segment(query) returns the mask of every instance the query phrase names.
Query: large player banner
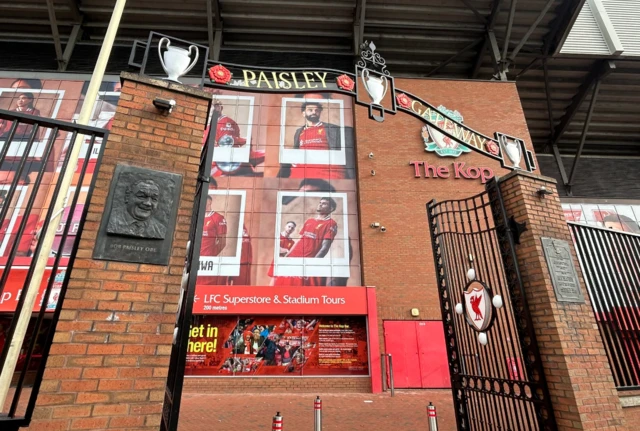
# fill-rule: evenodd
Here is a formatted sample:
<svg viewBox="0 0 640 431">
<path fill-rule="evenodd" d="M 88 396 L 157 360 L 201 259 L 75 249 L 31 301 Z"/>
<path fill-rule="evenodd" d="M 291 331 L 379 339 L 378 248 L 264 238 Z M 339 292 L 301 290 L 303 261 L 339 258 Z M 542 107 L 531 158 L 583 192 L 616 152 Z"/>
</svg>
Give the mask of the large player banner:
<svg viewBox="0 0 640 431">
<path fill-rule="evenodd" d="M 353 97 L 335 93 L 282 94 L 241 92 L 208 89 L 214 93 L 213 114 L 217 120 L 211 182 L 204 225 L 198 285 L 307 286 L 360 286 L 360 281 L 357 205 L 354 154 L 353 119 Z"/>
<path fill-rule="evenodd" d="M 330 375 L 368 375 L 368 359 L 365 317 L 269 316 L 195 316 L 192 324 L 185 371 L 186 376 L 307 376 Z"/>
<path fill-rule="evenodd" d="M 61 162 L 69 148 L 71 133 L 60 132 L 54 137 L 51 129 L 41 130 L 35 135 L 35 141 L 18 182 L 16 191 L 11 201 L 7 201 L 8 191 L 17 171 L 17 158 L 23 155 L 26 148 L 25 144 L 33 130 L 32 126 L 22 125 L 17 128 L 13 139 L 7 151 L 7 158 L 0 168 L 0 206 L 9 206 L 8 212 L 0 231 L 0 271 L 4 271 L 6 262 L 13 244 L 18 241 L 16 258 L 6 286 L 0 294 L 0 312 L 11 312 L 15 309 L 26 274 L 49 205 L 53 189 L 60 173 Z M 17 78 L 0 78 L 0 109 L 23 113 L 70 122 L 76 120 L 89 82 L 74 80 L 53 80 L 25 79 Z M 56 277 L 51 298 L 46 298 L 48 311 L 53 311 L 58 300 L 59 282 L 63 279 L 67 258 L 70 254 L 89 187 L 97 153 L 89 154 L 86 141 L 81 151 L 79 167 L 85 162 L 92 163 L 82 184 L 78 184 L 78 174 L 74 179 L 69 196 L 80 188 L 78 204 L 72 214 L 67 207 L 61 216 L 53 249 L 62 254 L 61 267 Z M 104 82 L 93 110 L 90 125 L 110 129 L 120 91 L 120 82 Z M 0 120 L 0 148 L 4 148 L 11 129 L 11 121 Z M 46 164 L 42 159 L 46 141 L 55 138 L 52 156 Z M 24 212 L 26 204 L 32 194 L 36 194 L 33 210 L 28 214 Z M 65 245 L 60 243 L 65 223 L 72 223 Z M 37 190 L 33 185 L 38 173 L 43 169 L 46 173 L 40 186 Z M 27 227 L 21 237 L 16 237 L 21 221 L 27 218 Z M 42 293 L 47 284 L 50 271 L 46 271 L 41 288 Z M 38 302 L 46 301 L 41 294 Z"/>
</svg>

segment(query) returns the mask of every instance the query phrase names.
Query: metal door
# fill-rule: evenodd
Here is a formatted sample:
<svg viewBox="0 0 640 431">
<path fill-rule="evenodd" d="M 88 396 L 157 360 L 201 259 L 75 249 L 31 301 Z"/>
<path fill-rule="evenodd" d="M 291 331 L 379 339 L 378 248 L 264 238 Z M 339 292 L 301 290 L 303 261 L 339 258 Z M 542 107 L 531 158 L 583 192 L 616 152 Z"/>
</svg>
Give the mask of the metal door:
<svg viewBox="0 0 640 431">
<path fill-rule="evenodd" d="M 553 430 L 557 429 L 539 353 L 516 258 L 514 232 L 517 227 L 512 219 L 508 221 L 498 183 L 493 179 L 487 186 L 487 191 L 467 199 L 428 203 L 427 208 L 444 330 L 458 430 Z M 481 303 L 467 301 L 477 298 L 475 292 L 480 292 L 484 300 L 484 315 L 493 317 L 485 319 L 476 310 Z M 488 326 L 476 327 L 479 316 Z M 501 302 L 505 305 L 499 308 L 494 305 Z M 495 296 L 500 296 L 501 301 L 494 301 Z"/>
<path fill-rule="evenodd" d="M 394 379 L 394 384 L 396 388 L 421 388 L 422 384 L 419 361 L 419 355 L 414 321 L 385 321 L 384 326 L 385 346 L 386 352 L 392 355 Z"/>
<path fill-rule="evenodd" d="M 386 353 L 391 353 L 393 361 L 394 382 L 395 388 L 450 388 L 450 382 L 445 343 L 442 330 L 442 321 L 384 321 L 384 328 Z"/>
<path fill-rule="evenodd" d="M 421 388 L 451 388 L 445 341 L 443 334 L 443 325 L 441 321 L 421 321 L 415 323 L 420 365 Z"/>
</svg>

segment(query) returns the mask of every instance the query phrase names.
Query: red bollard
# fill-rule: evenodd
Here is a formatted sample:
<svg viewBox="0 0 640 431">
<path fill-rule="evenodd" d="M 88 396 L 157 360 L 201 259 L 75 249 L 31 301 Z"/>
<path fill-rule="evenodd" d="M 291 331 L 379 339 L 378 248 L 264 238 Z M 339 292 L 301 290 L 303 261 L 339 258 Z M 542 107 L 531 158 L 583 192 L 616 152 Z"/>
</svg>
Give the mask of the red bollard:
<svg viewBox="0 0 640 431">
<path fill-rule="evenodd" d="M 273 418 L 272 427 L 272 431 L 282 431 L 283 429 L 283 419 L 279 412 L 277 412 L 275 416 Z"/>
<path fill-rule="evenodd" d="M 322 431 L 322 402 L 319 396 L 318 395 L 314 402 L 314 431 Z"/>
<path fill-rule="evenodd" d="M 436 407 L 430 402 L 427 408 L 429 424 L 429 430 L 432 431 L 436 431 L 438 430 L 437 419 Z"/>
</svg>

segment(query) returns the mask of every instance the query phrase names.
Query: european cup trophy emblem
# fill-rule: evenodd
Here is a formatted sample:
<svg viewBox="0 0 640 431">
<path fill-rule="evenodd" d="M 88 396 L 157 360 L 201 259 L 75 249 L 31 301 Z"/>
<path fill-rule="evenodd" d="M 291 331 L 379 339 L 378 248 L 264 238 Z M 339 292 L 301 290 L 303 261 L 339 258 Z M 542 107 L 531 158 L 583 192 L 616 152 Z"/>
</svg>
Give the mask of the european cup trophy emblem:
<svg viewBox="0 0 640 431">
<path fill-rule="evenodd" d="M 521 151 L 520 146 L 517 141 L 512 139 L 506 138 L 504 144 L 505 152 L 510 160 L 513 164 L 513 169 L 522 169 L 519 167 L 522 155 Z"/>
<path fill-rule="evenodd" d="M 383 75 L 379 77 L 372 76 L 368 69 L 364 69 L 362 73 L 362 80 L 365 88 L 368 94 L 372 101 L 372 104 L 375 105 L 381 106 L 381 102 L 386 94 L 388 90 L 388 82 L 387 78 Z"/>
<path fill-rule="evenodd" d="M 198 48 L 194 45 L 190 45 L 188 49 L 172 46 L 170 40 L 164 36 L 160 41 L 158 47 L 158 51 L 161 63 L 164 70 L 168 76 L 165 80 L 182 83 L 177 79 L 189 72 L 195 65 L 199 56 Z M 166 41 L 166 50 L 162 54 L 162 48 Z M 193 51 L 193 61 L 189 64 L 192 54 Z"/>
<path fill-rule="evenodd" d="M 374 43 L 365 41 L 361 46 L 361 57 L 356 64 L 356 77 L 361 79 L 363 85 L 371 101 L 369 104 L 369 117 L 379 122 L 384 121 L 384 112 L 396 113 L 395 100 L 392 96 L 391 108 L 383 106 L 383 100 L 390 89 L 394 95 L 394 82 L 393 78 L 386 69 L 386 60 L 376 52 L 376 47 Z M 380 113 L 378 115 L 374 114 L 374 110 Z"/>
</svg>

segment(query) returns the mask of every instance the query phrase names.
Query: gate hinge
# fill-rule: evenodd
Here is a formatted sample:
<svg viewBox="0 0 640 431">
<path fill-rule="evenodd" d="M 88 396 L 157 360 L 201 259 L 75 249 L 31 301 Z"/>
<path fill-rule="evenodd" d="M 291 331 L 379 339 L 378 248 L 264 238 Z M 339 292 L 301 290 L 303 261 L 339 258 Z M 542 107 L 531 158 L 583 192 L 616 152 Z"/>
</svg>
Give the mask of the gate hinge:
<svg viewBox="0 0 640 431">
<path fill-rule="evenodd" d="M 210 182 L 210 176 L 206 175 L 204 175 L 200 174 L 198 177 L 198 181 L 208 183 Z"/>
</svg>

